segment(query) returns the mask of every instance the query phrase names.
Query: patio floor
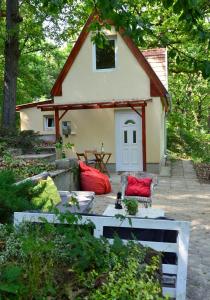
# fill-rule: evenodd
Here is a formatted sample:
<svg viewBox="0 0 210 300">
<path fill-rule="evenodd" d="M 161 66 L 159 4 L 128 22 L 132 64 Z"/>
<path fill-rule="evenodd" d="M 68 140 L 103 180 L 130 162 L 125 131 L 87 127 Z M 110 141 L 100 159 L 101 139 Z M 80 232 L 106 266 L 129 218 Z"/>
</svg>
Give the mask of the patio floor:
<svg viewBox="0 0 210 300">
<path fill-rule="evenodd" d="M 185 220 L 191 222 L 191 227 L 189 253 L 187 290 L 187 300 L 205 300 L 210 299 L 210 184 L 200 183 L 197 178 L 191 162 L 186 160 L 180 160 L 172 162 L 171 177 L 159 177 L 159 183 L 156 189 L 153 204 L 153 208 L 161 208 L 166 212 L 166 217 L 173 218 L 177 220 Z M 97 196 L 93 207 L 93 211 L 102 214 L 107 205 L 115 202 L 116 194 L 120 189 L 120 176 L 116 174 L 112 174 L 111 177 L 113 192 L 107 195 Z"/>
</svg>

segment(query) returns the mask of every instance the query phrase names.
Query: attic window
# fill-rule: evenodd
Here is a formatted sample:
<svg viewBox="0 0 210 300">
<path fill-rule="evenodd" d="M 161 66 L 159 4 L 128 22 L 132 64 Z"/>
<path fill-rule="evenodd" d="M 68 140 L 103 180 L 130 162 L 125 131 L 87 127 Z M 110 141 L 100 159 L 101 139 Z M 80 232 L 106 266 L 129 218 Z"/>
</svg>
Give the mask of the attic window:
<svg viewBox="0 0 210 300">
<path fill-rule="evenodd" d="M 107 42 L 104 46 L 103 48 L 98 47 L 100 46 L 94 45 L 95 50 L 94 52 L 95 60 L 95 70 L 101 70 L 114 69 L 116 66 L 115 47 L 116 49 L 116 40 L 112 38 L 112 39 L 107 40 Z"/>
</svg>

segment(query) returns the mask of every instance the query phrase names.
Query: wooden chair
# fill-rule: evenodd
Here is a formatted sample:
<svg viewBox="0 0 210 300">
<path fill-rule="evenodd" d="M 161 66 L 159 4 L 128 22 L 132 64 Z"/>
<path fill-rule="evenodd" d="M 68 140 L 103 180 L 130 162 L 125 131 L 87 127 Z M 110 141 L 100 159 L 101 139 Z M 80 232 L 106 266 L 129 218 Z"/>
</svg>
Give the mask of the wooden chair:
<svg viewBox="0 0 210 300">
<path fill-rule="evenodd" d="M 76 153 L 78 160 L 80 160 L 86 163 L 87 159 L 85 153 L 77 153 L 79 152 Z"/>
<path fill-rule="evenodd" d="M 144 207 L 152 206 L 152 200 L 154 193 L 155 186 L 158 184 L 158 179 L 156 174 L 154 174 L 143 172 L 127 172 L 121 175 L 121 187 L 122 199 L 136 199 L 138 202 L 143 203 Z M 151 194 L 150 197 L 134 196 L 126 196 L 125 193 L 127 185 L 127 180 L 128 176 L 133 176 L 139 178 L 152 178 L 151 190 Z"/>
<path fill-rule="evenodd" d="M 85 149 L 84 154 L 86 158 L 86 164 L 91 166 L 92 165 L 96 168 L 97 168 L 99 164 L 98 165 L 98 161 L 95 155 L 96 152 L 97 154 L 97 150 L 86 150 Z"/>
<path fill-rule="evenodd" d="M 78 153 L 78 152 L 76 153 L 78 160 L 80 160 L 86 163 L 87 165 L 92 166 L 96 168 L 98 166 L 98 162 L 96 158 L 95 153 L 98 151 L 94 150 L 86 150 L 82 153 Z"/>
</svg>

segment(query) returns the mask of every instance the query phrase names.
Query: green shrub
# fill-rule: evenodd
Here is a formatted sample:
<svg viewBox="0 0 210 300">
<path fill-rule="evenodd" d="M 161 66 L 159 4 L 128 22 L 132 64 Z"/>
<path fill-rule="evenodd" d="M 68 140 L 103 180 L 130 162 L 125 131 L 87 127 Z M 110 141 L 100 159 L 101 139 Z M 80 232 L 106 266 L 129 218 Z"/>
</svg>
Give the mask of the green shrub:
<svg viewBox="0 0 210 300">
<path fill-rule="evenodd" d="M 19 133 L 16 138 L 16 147 L 22 148 L 23 152 L 27 153 L 31 151 L 33 151 L 34 147 L 38 145 L 41 141 L 39 139 L 37 134 L 32 130 L 24 130 Z"/>
<path fill-rule="evenodd" d="M 32 196 L 35 195 L 34 187 L 33 183 L 28 181 L 24 183 L 16 185 L 15 182 L 16 182 L 14 174 L 11 170 L 7 171 L 0 171 L 0 223 L 7 223 L 12 222 L 13 214 L 15 211 L 19 211 L 32 210 L 41 209 L 44 204 L 44 202 L 38 206 L 31 203 Z M 36 191 L 37 196 L 40 192 L 41 194 L 41 189 Z"/>
<path fill-rule="evenodd" d="M 32 160 L 26 161 L 22 159 L 14 157 L 10 152 L 4 150 L 1 164 L 0 165 L 0 170 L 9 170 L 13 171 L 16 181 L 19 181 L 26 178 L 36 175 L 45 171 L 49 171 L 54 169 L 56 167 L 52 164 L 47 163 L 44 161 L 34 161 Z"/>
<path fill-rule="evenodd" d="M 155 284 L 154 273 L 158 270 L 159 266 L 159 261 L 157 257 L 153 257 L 152 262 L 152 273 L 151 270 L 151 266 L 147 266 L 147 268 L 141 270 L 143 271 L 142 274 L 139 267 L 139 263 L 137 259 L 129 255 L 127 260 L 125 264 L 119 264 L 115 265 L 112 271 L 108 275 L 105 284 L 101 284 L 100 288 L 92 293 L 89 299 L 93 300 L 112 299 L 118 300 L 127 299 L 162 299 L 161 294 L 161 289 L 159 285 Z"/>
<path fill-rule="evenodd" d="M 3 156 L 5 151 L 7 148 L 7 143 L 5 142 L 0 142 L 0 156 Z"/>
<path fill-rule="evenodd" d="M 25 224 L 17 229 L 2 226 L 0 233 L 0 240 L 3 245 L 0 249 L 0 294 L 3 299 L 19 299 L 24 300 L 31 299 L 36 300 L 40 299 L 63 300 L 69 299 L 86 300 L 107 299 L 119 300 L 126 299 L 130 300 L 163 299 L 161 295 L 160 274 L 160 257 L 157 252 L 143 247 L 136 243 L 130 242 L 125 246 L 119 238 L 114 239 L 113 245 L 110 245 L 105 238 L 97 239 L 92 236 L 91 232 L 92 228 L 92 224 L 81 226 L 76 225 L 79 219 L 74 215 L 69 213 L 59 218 L 63 221 L 67 221 L 68 225 L 62 225 L 56 226 L 46 223 L 40 225 L 30 224 Z"/>
<path fill-rule="evenodd" d="M 8 146 L 6 147 L 17 148 L 21 148 L 24 153 L 29 152 L 34 150 L 34 146 L 35 147 L 40 144 L 41 141 L 39 139 L 37 134 L 32 130 L 26 130 L 18 132 L 7 132 L 4 130 L 0 129 L 0 143 L 4 143 Z"/>
<path fill-rule="evenodd" d="M 138 201 L 134 199 L 124 199 L 123 201 L 125 205 L 127 211 L 129 215 L 136 215 L 138 211 Z"/>
<path fill-rule="evenodd" d="M 194 161 L 205 162 L 210 162 L 210 143 L 209 134 L 195 130 L 183 127 L 173 124 L 168 127 L 168 149 L 173 153 L 175 153 L 177 157 L 194 159 Z"/>
</svg>

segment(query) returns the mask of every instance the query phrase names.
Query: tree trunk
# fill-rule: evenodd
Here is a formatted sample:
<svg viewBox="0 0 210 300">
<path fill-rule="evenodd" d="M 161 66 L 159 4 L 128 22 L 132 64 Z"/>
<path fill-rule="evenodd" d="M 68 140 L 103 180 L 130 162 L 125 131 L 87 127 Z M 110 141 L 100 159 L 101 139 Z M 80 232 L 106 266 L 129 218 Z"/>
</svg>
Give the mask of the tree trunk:
<svg viewBox="0 0 210 300">
<path fill-rule="evenodd" d="M 19 50 L 19 22 L 22 21 L 19 15 L 19 0 L 6 0 L 6 28 L 5 51 L 5 61 L 4 84 L 2 115 L 2 127 L 11 130 L 15 130 L 16 108 L 16 100 L 17 78 L 18 72 Z"/>
</svg>

